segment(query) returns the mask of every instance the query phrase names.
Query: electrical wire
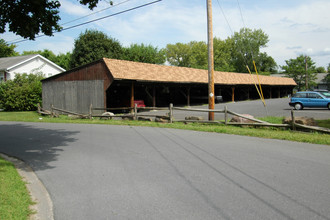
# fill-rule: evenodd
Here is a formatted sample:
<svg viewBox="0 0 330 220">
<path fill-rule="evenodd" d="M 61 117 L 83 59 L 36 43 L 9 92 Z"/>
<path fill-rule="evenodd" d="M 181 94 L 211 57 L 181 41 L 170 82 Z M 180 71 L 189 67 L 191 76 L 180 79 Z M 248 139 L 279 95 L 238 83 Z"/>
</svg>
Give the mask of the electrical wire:
<svg viewBox="0 0 330 220">
<path fill-rule="evenodd" d="M 105 8 L 98 11 L 96 11 L 87 15 L 83 16 L 73 20 L 63 23 L 60 25 L 64 25 L 77 21 L 90 16 L 98 13 L 102 12 L 111 8 L 111 9 L 120 5 L 126 3 L 130 1 L 133 1 L 131 0 L 125 0 L 127 1 L 123 1 L 118 3 Z"/>
<path fill-rule="evenodd" d="M 152 2 L 151 2 L 141 5 L 128 9 L 112 14 L 95 19 L 85 22 L 75 25 L 65 28 L 59 31 L 55 31 L 54 33 L 58 33 L 61 32 L 78 27 L 84 25 L 98 21 L 102 20 L 106 18 L 112 17 L 118 15 L 131 11 L 144 7 L 157 3 L 163 0 L 157 0 Z M 17 42 L 13 42 L 10 44 L 15 44 L 27 41 L 29 41 L 29 39 L 22 39 L 24 40 L 15 41 Z M 39 35 L 34 38 L 38 38 L 46 36 L 47 35 Z"/>
<path fill-rule="evenodd" d="M 76 19 L 74 19 L 70 21 L 60 24 L 61 26 L 64 25 L 77 21 L 95 14 L 102 12 L 111 8 L 111 9 L 127 2 L 131 1 L 133 0 L 125 0 L 127 1 L 120 2 L 114 5 L 112 5 L 101 10 L 97 11 L 91 13 L 80 17 Z M 26 40 L 26 39 L 19 37 L 21 38 L 17 38 L 13 40 L 7 42 L 8 44 L 12 44 L 17 41 Z M 40 36 L 35 37 L 37 38 Z"/>
<path fill-rule="evenodd" d="M 264 105 L 265 108 L 266 106 L 266 105 L 263 94 L 259 77 L 256 65 L 254 59 L 254 57 L 252 47 L 250 41 L 248 41 L 248 45 L 250 50 L 254 68 L 256 72 L 257 77 L 259 86 L 259 89 L 256 82 L 254 80 L 254 84 L 257 91 L 260 97 L 260 98 Z M 242 57 L 247 69 L 251 76 L 252 78 L 252 74 L 248 65 L 247 58 L 243 53 L 241 49 L 238 49 L 238 50 Z M 223 15 L 230 30 L 232 35 L 234 35 L 230 24 L 223 10 L 219 1 L 220 0 L 217 0 L 218 4 Z M 247 29 L 245 23 L 241 7 L 239 1 L 240 0 L 237 0 L 237 2 L 241 17 L 245 31 Z M 249 49 L 245 48 L 245 52 L 246 51 Z M 243 44 L 242 46 L 244 46 Z"/>
<path fill-rule="evenodd" d="M 232 37 L 234 34 L 234 33 L 230 24 L 224 12 L 223 8 L 222 8 L 220 3 L 219 0 L 217 0 L 218 4 L 224 18 L 225 19 L 228 26 L 230 30 Z M 247 67 L 248 63 L 247 60 L 241 49 L 238 50 L 238 51 L 242 57 L 245 64 Z"/>
</svg>

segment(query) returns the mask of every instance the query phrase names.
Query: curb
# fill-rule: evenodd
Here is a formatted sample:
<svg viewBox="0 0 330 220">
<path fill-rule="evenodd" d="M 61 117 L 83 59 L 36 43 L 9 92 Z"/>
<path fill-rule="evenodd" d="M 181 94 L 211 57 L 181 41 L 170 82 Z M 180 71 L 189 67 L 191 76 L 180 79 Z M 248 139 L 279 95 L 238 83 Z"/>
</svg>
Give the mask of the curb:
<svg viewBox="0 0 330 220">
<path fill-rule="evenodd" d="M 29 220 L 54 220 L 53 209 L 53 205 L 48 192 L 42 182 L 38 178 L 33 169 L 24 162 L 18 159 L 8 156 L 4 154 L 0 153 L 0 156 L 6 160 L 12 162 L 17 170 L 19 174 L 27 183 L 26 185 L 32 199 L 37 204 L 31 205 L 31 209 L 36 211 L 36 213 L 30 216 Z"/>
</svg>

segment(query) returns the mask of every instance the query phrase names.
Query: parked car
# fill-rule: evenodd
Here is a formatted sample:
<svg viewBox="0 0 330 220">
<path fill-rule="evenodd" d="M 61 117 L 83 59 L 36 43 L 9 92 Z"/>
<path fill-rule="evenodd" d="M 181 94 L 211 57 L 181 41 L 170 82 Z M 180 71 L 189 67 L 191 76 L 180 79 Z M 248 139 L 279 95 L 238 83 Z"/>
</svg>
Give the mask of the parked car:
<svg viewBox="0 0 330 220">
<path fill-rule="evenodd" d="M 316 107 L 318 108 L 323 107 L 327 107 L 330 111 L 330 92 L 326 91 L 322 91 L 318 92 L 314 91 L 307 91 L 305 92 L 298 92 L 291 97 L 290 100 L 289 105 L 294 107 L 297 110 L 301 110 L 305 107 L 312 107 L 310 108 Z"/>
<path fill-rule="evenodd" d="M 145 102 L 144 104 L 144 100 L 134 100 L 134 106 L 136 103 L 137 107 L 146 107 Z"/>
</svg>

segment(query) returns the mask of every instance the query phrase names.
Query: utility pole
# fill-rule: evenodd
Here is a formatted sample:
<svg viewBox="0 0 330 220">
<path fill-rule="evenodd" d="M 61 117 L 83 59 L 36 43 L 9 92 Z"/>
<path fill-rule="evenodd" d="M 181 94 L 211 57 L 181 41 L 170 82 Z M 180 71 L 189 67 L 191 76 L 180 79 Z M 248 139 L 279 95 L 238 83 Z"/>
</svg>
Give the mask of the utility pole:
<svg viewBox="0 0 330 220">
<path fill-rule="evenodd" d="M 215 97 L 214 90 L 214 65 L 213 46 L 213 40 L 212 21 L 212 0 L 207 0 L 207 19 L 208 39 L 208 94 L 209 110 L 213 110 L 214 108 L 214 103 Z M 209 121 L 213 121 L 214 119 L 214 112 L 209 112 Z"/>
<path fill-rule="evenodd" d="M 306 92 L 308 89 L 308 73 L 307 69 L 308 71 L 307 60 L 307 56 L 305 56 L 305 75 L 306 73 L 305 78 L 305 82 Z"/>
</svg>

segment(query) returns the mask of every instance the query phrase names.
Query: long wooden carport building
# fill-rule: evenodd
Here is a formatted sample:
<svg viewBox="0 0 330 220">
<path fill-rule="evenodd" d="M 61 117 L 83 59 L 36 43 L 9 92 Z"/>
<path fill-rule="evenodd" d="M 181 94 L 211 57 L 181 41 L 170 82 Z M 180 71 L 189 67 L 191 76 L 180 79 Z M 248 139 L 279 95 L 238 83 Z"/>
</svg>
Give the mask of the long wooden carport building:
<svg viewBox="0 0 330 220">
<path fill-rule="evenodd" d="M 208 75 L 207 70 L 144 63 L 104 58 L 99 60 L 45 79 L 42 82 L 42 89 L 43 107 L 49 109 L 51 105 L 68 110 L 83 113 L 88 113 L 90 104 L 96 107 L 102 107 L 106 108 L 130 106 L 134 106 L 134 100 L 144 100 L 147 106 L 166 106 L 170 103 L 177 105 L 189 105 L 197 103 L 207 103 L 208 85 Z M 214 71 L 215 92 L 215 96 L 222 96 L 224 101 L 233 101 L 251 99 L 257 99 L 259 96 L 254 84 L 258 82 L 257 76 L 248 74 Z M 277 98 L 285 96 L 292 93 L 292 89 L 297 85 L 292 78 L 266 76 L 260 75 L 259 80 L 261 84 L 265 98 Z"/>
</svg>

